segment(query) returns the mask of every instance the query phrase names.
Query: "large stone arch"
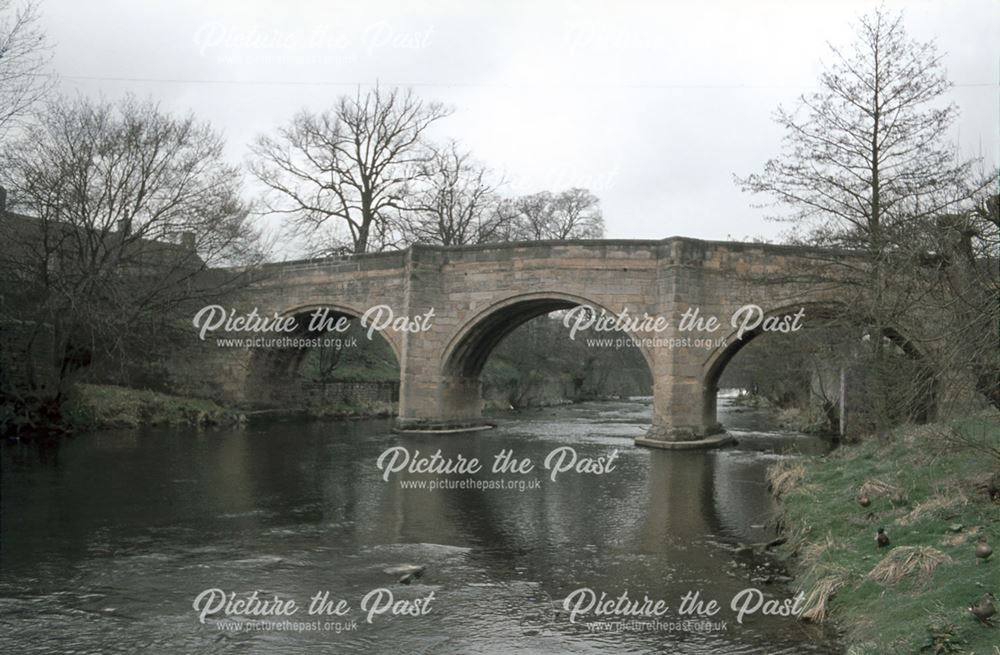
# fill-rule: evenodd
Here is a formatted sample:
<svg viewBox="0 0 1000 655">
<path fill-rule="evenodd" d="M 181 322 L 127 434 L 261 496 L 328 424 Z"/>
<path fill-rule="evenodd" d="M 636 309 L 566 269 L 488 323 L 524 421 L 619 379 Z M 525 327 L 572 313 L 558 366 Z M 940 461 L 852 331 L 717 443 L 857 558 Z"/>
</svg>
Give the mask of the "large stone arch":
<svg viewBox="0 0 1000 655">
<path fill-rule="evenodd" d="M 490 354 L 503 339 L 518 327 L 533 319 L 554 311 L 586 305 L 613 315 L 625 308 L 624 304 L 619 307 L 605 299 L 562 290 L 553 289 L 541 291 L 510 293 L 472 312 L 451 330 L 441 349 L 435 372 L 438 411 L 443 421 L 407 420 L 402 411 L 397 425 L 402 429 L 430 429 L 467 427 L 482 424 L 482 411 L 483 407 L 481 373 Z M 644 347 L 637 345 L 650 371 L 651 378 L 655 381 L 653 354 Z"/>
<path fill-rule="evenodd" d="M 441 374 L 479 374 L 491 351 L 514 329 L 535 318 L 552 312 L 584 305 L 612 314 L 618 313 L 606 303 L 593 298 L 560 291 L 553 290 L 536 292 L 512 294 L 487 306 L 458 327 L 448 341 L 441 359 Z M 653 367 L 653 357 L 642 344 L 637 345 L 652 373 Z"/>
</svg>

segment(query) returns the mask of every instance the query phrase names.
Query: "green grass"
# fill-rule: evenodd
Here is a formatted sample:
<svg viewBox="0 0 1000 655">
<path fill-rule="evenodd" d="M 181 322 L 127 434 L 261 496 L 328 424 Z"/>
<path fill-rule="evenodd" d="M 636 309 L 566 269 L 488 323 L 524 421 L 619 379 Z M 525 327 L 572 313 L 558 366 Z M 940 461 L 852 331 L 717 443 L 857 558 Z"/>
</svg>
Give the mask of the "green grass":
<svg viewBox="0 0 1000 655">
<path fill-rule="evenodd" d="M 70 403 L 69 412 L 77 429 L 119 428 L 146 425 L 214 425 L 235 423 L 241 419 L 239 413 L 228 410 L 209 400 L 169 395 L 151 391 L 108 385 L 79 384 L 75 389 L 75 395 Z"/>
<path fill-rule="evenodd" d="M 992 417 L 953 424 L 901 428 L 884 441 L 874 439 L 843 447 L 821 460 L 803 463 L 806 476 L 783 496 L 782 522 L 789 537 L 788 549 L 795 555 L 799 586 L 808 594 L 818 581 L 832 577 L 843 584 L 827 602 L 831 617 L 844 629 L 850 655 L 885 653 L 961 653 L 981 655 L 1000 655 L 1000 627 L 984 626 L 965 609 L 988 590 L 1000 597 L 1000 554 L 983 564 L 975 556 L 975 545 L 981 536 L 1000 551 L 1000 506 L 990 501 L 986 483 L 1000 471 L 1000 460 L 985 449 L 1000 446 L 1000 421 Z M 929 547 L 948 559 L 927 575 L 911 572 L 894 585 L 869 579 L 872 569 L 899 547 Z M 879 550 L 874 543 L 875 530 L 884 525 L 892 540 L 889 548 Z M 942 434 L 952 428 L 968 442 L 963 445 L 948 441 Z M 866 483 L 871 505 L 865 509 L 856 501 Z"/>
</svg>

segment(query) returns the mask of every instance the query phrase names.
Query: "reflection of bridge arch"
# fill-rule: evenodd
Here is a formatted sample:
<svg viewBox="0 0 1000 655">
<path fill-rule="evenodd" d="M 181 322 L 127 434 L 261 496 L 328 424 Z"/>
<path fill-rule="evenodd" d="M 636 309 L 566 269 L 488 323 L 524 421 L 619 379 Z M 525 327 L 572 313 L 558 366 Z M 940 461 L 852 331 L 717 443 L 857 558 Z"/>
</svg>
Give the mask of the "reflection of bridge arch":
<svg viewBox="0 0 1000 655">
<path fill-rule="evenodd" d="M 678 581 L 656 580 L 654 584 L 679 584 L 678 595 L 687 591 L 688 575 L 718 570 L 719 550 L 709 544 L 725 525 L 718 502 L 719 460 L 715 453 L 700 451 L 670 453 L 659 451 L 626 451 L 621 454 L 618 471 L 597 478 L 568 473 L 552 483 L 540 465 L 549 449 L 564 444 L 573 432 L 564 432 L 558 438 L 534 437 L 522 442 L 508 436 L 492 435 L 457 440 L 449 436 L 417 435 L 406 437 L 403 443 L 422 452 L 442 451 L 443 458 L 463 454 L 488 463 L 501 447 L 511 447 L 518 457 L 532 457 L 539 469 L 526 477 L 544 477 L 543 490 L 448 490 L 414 495 L 398 484 L 378 484 L 367 491 L 375 500 L 376 513 L 386 517 L 377 527 L 378 539 L 387 543 L 399 541 L 476 545 L 467 557 L 493 579 L 509 582 L 513 566 L 527 567 L 527 580 L 538 574 L 536 567 L 556 568 L 570 551 L 576 556 L 618 561 L 616 566 L 605 571 L 591 570 L 587 579 L 572 579 L 573 586 L 602 583 L 616 589 L 623 579 L 646 579 L 650 557 L 666 562 L 682 562 L 686 573 Z M 589 442 L 578 450 L 584 456 L 603 455 L 620 445 L 609 439 L 606 443 Z M 589 520 L 579 521 L 579 507 L 595 507 Z M 429 479 L 437 476 L 399 473 L 401 479 Z"/>
</svg>

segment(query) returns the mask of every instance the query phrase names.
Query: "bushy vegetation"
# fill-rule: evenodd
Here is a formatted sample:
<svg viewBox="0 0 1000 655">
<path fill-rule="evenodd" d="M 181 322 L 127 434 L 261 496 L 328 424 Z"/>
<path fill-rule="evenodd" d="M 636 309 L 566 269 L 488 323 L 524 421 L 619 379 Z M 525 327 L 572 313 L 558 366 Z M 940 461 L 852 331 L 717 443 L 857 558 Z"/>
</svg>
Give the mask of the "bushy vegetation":
<svg viewBox="0 0 1000 655">
<path fill-rule="evenodd" d="M 337 381 L 360 382 L 399 382 L 399 366 L 392 348 L 384 338 L 376 335 L 370 340 L 366 337 L 365 330 L 358 321 L 353 321 L 350 326 L 340 337 L 343 343 L 355 343 L 343 348 L 330 347 L 313 349 L 306 355 L 299 372 L 305 380 L 312 382 L 330 382 Z"/>
<path fill-rule="evenodd" d="M 819 433 L 838 431 L 840 416 L 841 373 L 844 384 L 847 425 L 851 432 L 862 432 L 873 429 L 877 422 L 874 413 L 882 410 L 887 423 L 894 424 L 926 420 L 936 402 L 933 376 L 929 375 L 929 364 L 919 356 L 905 351 L 887 338 L 881 356 L 875 356 L 870 346 L 867 326 L 848 317 L 828 318 L 807 314 L 807 326 L 802 330 L 791 334 L 765 335 L 755 339 L 742 349 L 727 366 L 720 379 L 720 388 L 740 388 L 749 392 L 742 402 L 753 402 L 777 409 L 781 425 L 804 432 Z"/>
<path fill-rule="evenodd" d="M 75 394 L 67 405 L 67 415 L 74 428 L 80 430 L 102 428 L 128 428 L 143 425 L 193 425 L 204 426 L 233 424 L 243 421 L 243 416 L 239 413 L 222 407 L 210 400 L 177 396 L 151 391 L 133 389 L 110 385 L 78 384 L 75 389 Z"/>
</svg>

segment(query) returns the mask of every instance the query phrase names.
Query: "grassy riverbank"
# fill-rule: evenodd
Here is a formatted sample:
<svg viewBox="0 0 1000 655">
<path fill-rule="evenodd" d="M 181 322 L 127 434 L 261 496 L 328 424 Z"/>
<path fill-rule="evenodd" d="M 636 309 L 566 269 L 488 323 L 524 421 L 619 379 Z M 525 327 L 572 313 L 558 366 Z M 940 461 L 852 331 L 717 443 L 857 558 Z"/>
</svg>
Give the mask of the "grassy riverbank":
<svg viewBox="0 0 1000 655">
<path fill-rule="evenodd" d="M 1000 628 L 981 624 L 966 608 L 988 591 L 1000 597 L 1000 554 L 983 563 L 974 554 L 980 537 L 1000 551 L 1000 504 L 990 498 L 991 487 L 1000 481 L 1000 418 L 992 415 L 952 424 L 901 428 L 884 440 L 873 439 L 845 446 L 819 461 L 785 463 L 770 470 L 771 489 L 782 499 L 782 520 L 798 584 L 809 596 L 804 617 L 819 620 L 833 619 L 845 632 L 849 655 L 884 653 L 956 653 L 1000 655 Z M 876 528 L 884 526 L 892 541 L 886 549 L 875 546 Z M 858 500 L 866 496 L 871 505 L 864 508 Z"/>
<path fill-rule="evenodd" d="M 149 425 L 197 425 L 204 426 L 237 424 L 245 419 L 241 412 L 223 407 L 210 400 L 170 395 L 156 392 L 109 385 L 80 384 L 76 387 L 74 396 L 68 408 L 72 423 L 76 429 L 127 428 Z"/>
<path fill-rule="evenodd" d="M 74 432 L 98 429 L 131 428 L 142 426 L 219 426 L 240 424 L 249 419 L 302 419 L 331 420 L 383 417 L 395 415 L 395 403 L 369 399 L 319 398 L 300 407 L 281 409 L 249 411 L 224 406 L 210 400 L 110 385 L 78 384 L 67 408 L 67 416 Z"/>
</svg>

